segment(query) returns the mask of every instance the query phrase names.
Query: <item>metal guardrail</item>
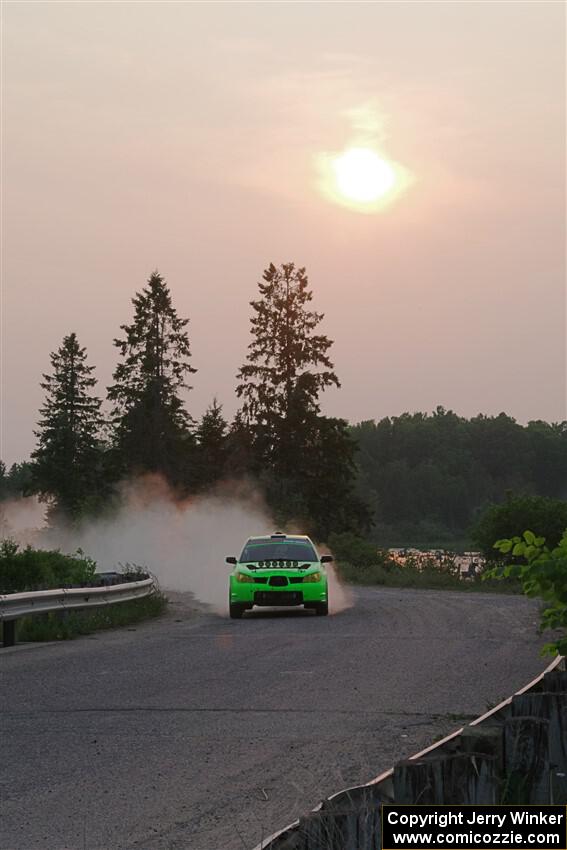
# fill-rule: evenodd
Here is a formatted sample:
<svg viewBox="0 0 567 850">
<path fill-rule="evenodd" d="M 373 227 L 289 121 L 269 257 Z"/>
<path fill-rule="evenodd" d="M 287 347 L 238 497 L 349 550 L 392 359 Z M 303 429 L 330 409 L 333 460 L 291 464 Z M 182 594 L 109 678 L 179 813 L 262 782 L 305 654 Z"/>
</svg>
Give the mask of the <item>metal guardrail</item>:
<svg viewBox="0 0 567 850">
<path fill-rule="evenodd" d="M 322 801 L 310 812 L 264 839 L 253 850 L 320 850 L 323 846 L 327 850 L 376 850 L 380 826 L 380 803 L 396 803 L 395 775 L 398 768 L 393 767 L 364 785 L 341 790 Z M 563 725 L 567 724 L 567 698 L 562 697 L 565 689 L 564 678 L 561 683 L 551 684 L 551 677 L 565 676 L 566 658 L 558 655 L 541 674 L 514 694 L 466 726 L 459 729 L 427 748 L 413 755 L 399 765 L 422 764 L 424 760 L 456 756 L 463 734 L 473 730 L 488 721 L 502 726 L 507 714 L 513 711 L 514 703 L 529 693 L 563 689 L 555 695 L 563 706 Z M 474 748 L 467 755 L 474 762 L 475 753 Z M 567 771 L 567 764 L 558 766 L 560 771 Z M 485 757 L 481 746 L 479 761 Z M 565 772 L 558 772 L 557 776 L 564 777 Z M 563 746 L 563 761 L 567 751 Z M 567 786 L 560 793 L 567 794 Z M 520 715 L 519 720 L 527 719 Z M 411 801 L 403 799 L 404 804 Z"/>
<path fill-rule="evenodd" d="M 3 647 L 13 646 L 15 642 L 15 621 L 23 617 L 54 612 L 64 612 L 130 601 L 152 594 L 157 588 L 156 580 L 152 577 L 136 581 L 131 581 L 108 586 L 75 588 L 64 588 L 21 593 L 15 593 L 0 595 L 0 622 L 3 628 Z"/>
</svg>

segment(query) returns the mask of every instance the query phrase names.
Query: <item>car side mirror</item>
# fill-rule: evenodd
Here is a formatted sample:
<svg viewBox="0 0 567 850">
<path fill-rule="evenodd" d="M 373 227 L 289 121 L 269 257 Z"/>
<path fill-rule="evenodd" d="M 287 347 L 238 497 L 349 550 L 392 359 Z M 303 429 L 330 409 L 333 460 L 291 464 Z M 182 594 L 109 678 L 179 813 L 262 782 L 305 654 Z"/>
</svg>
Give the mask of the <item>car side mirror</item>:
<svg viewBox="0 0 567 850">
<path fill-rule="evenodd" d="M 320 560 L 320 564 L 328 563 L 332 562 L 334 560 L 332 555 L 323 555 Z"/>
<path fill-rule="evenodd" d="M 225 560 L 227 561 L 225 562 L 229 564 L 236 565 L 237 563 L 237 558 L 233 556 L 227 556 Z"/>
</svg>

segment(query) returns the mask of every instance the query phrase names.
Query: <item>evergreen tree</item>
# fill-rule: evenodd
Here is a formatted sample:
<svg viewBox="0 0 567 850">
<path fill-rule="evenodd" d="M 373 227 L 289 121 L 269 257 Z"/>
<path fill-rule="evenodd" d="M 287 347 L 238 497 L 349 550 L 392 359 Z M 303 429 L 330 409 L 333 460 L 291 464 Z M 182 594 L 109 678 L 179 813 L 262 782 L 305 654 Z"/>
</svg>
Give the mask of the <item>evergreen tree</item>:
<svg viewBox="0 0 567 850">
<path fill-rule="evenodd" d="M 185 329 L 189 320 L 180 318 L 172 304 L 170 291 L 163 277 L 156 271 L 150 277 L 146 287 L 133 298 L 134 316 L 132 324 L 120 326 L 125 336 L 114 341 L 122 359 L 113 374 L 114 382 L 108 390 L 108 397 L 114 404 L 112 416 L 116 462 L 119 473 L 161 472 L 173 483 L 181 483 L 187 476 L 187 466 L 193 444 L 193 437 L 190 428 L 192 421 L 179 395 L 181 390 L 192 388 L 186 384 L 187 375 L 197 372 L 189 363 L 191 355 L 188 336 Z"/>
<path fill-rule="evenodd" d="M 80 346 L 75 333 L 64 337 L 61 347 L 51 355 L 52 373 L 44 376 L 41 387 L 47 392 L 36 434 L 38 440 L 37 449 L 31 454 L 34 461 L 33 473 L 35 489 L 45 498 L 51 500 L 50 518 L 61 515 L 76 520 L 84 510 L 95 504 L 101 493 L 101 467 L 102 453 L 101 432 L 103 423 L 100 411 L 101 402 L 92 392 L 97 380 L 92 376 L 95 367 L 87 365 L 85 348 Z"/>
<path fill-rule="evenodd" d="M 5 500 L 11 497 L 12 493 L 11 492 L 10 481 L 5 462 L 0 459 L 0 501 Z"/>
<path fill-rule="evenodd" d="M 249 346 L 248 362 L 238 372 L 237 396 L 244 398 L 243 415 L 253 424 L 259 456 L 262 461 L 274 464 L 281 471 L 291 472 L 294 468 L 294 457 L 301 448 L 301 438 L 307 436 L 320 411 L 318 400 L 319 393 L 330 385 L 340 386 L 327 353 L 333 342 L 325 336 L 314 332 L 324 315 L 306 309 L 313 297 L 304 268 L 296 269 L 292 262 L 276 268 L 272 263 L 263 273 L 263 282 L 259 283 L 260 299 L 250 302 L 255 314 L 251 320 L 252 341 Z"/>
<path fill-rule="evenodd" d="M 218 404 L 215 397 L 212 403 L 205 412 L 197 429 L 196 434 L 201 486 L 210 486 L 217 482 L 223 477 L 225 469 L 227 445 L 227 423 L 222 414 L 222 405 Z"/>
<path fill-rule="evenodd" d="M 237 395 L 244 399 L 242 415 L 252 430 L 256 471 L 266 488 L 269 503 L 281 523 L 294 518 L 311 524 L 311 531 L 324 536 L 335 521 L 340 524 L 339 530 L 359 529 L 368 519 L 364 506 L 353 495 L 355 472 L 354 459 L 355 447 L 342 420 L 329 419 L 320 415 L 319 394 L 330 385 L 340 386 L 328 353 L 333 341 L 316 331 L 324 315 L 307 309 L 313 297 L 305 270 L 287 262 L 278 268 L 271 264 L 265 271 L 259 287 L 261 298 L 250 303 L 254 312 L 251 322 L 252 337 L 247 362 L 238 373 Z"/>
<path fill-rule="evenodd" d="M 244 418 L 241 411 L 238 411 L 228 431 L 226 439 L 226 448 L 225 471 L 227 477 L 237 479 L 245 477 L 254 469 L 254 440 L 252 430 L 249 424 Z"/>
<path fill-rule="evenodd" d="M 5 462 L 0 460 L 0 501 L 12 498 L 19 498 L 29 496 L 34 493 L 34 463 L 27 461 L 19 463 L 13 463 L 8 472 Z"/>
</svg>

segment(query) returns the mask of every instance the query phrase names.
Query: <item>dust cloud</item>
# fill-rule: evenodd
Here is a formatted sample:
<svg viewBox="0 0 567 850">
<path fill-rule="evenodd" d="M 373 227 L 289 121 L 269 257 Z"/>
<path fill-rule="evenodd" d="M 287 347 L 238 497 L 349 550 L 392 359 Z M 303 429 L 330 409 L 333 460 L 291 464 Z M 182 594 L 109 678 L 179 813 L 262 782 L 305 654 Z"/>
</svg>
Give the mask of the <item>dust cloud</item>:
<svg viewBox="0 0 567 850">
<path fill-rule="evenodd" d="M 36 496 L 5 500 L 0 503 L 0 539 L 11 539 L 23 546 L 30 545 L 36 545 L 40 531 L 44 524 L 46 508 L 45 504 L 40 503 Z"/>
<path fill-rule="evenodd" d="M 354 596 L 351 588 L 341 582 L 336 567 L 332 564 L 328 564 L 326 569 L 328 578 L 329 612 L 332 616 L 354 605 Z M 325 543 L 319 543 L 317 547 L 320 554 L 333 554 Z"/>
<path fill-rule="evenodd" d="M 145 476 L 122 486 L 121 506 L 111 517 L 97 519 L 77 529 L 51 530 L 45 534 L 51 544 L 69 552 L 79 548 L 95 560 L 99 571 L 112 570 L 128 564 L 142 566 L 156 576 L 163 590 L 189 591 L 202 602 L 224 611 L 227 607 L 228 577 L 231 567 L 224 562 L 227 555 L 238 555 L 249 534 L 263 534 L 274 525 L 252 485 L 241 484 L 237 487 L 226 485 L 211 495 L 179 500 L 164 481 L 157 476 Z"/>
<path fill-rule="evenodd" d="M 180 500 L 160 476 L 147 475 L 122 485 L 120 505 L 111 516 L 90 521 L 77 528 L 44 528 L 38 531 L 37 527 L 43 525 L 45 508 L 35 500 L 19 500 L 5 508 L 6 528 L 26 528 L 26 533 L 12 535 L 19 542 L 45 548 L 55 548 L 71 553 L 79 549 L 96 561 L 98 572 L 119 569 L 128 564 L 144 567 L 156 576 L 163 590 L 190 592 L 200 601 L 223 613 L 227 611 L 228 578 L 231 568 L 224 560 L 227 555 L 238 556 L 248 536 L 272 533 L 276 525 L 253 482 L 225 482 L 214 491 L 202 496 Z M 328 565 L 330 612 L 336 613 L 352 605 L 352 593 L 340 583 L 333 566 Z M 296 521 L 291 528 L 279 529 L 290 533 L 304 533 Z M 330 552 L 324 545 L 319 545 L 319 552 Z M 36 525 L 35 533 L 30 530 L 29 525 Z"/>
</svg>

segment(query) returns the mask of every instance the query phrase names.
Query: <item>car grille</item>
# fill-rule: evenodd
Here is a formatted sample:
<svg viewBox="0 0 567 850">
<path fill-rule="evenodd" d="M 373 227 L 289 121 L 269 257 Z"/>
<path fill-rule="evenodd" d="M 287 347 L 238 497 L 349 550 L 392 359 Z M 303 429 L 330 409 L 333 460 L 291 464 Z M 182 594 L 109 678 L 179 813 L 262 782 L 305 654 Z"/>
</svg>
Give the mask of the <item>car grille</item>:
<svg viewBox="0 0 567 850">
<path fill-rule="evenodd" d="M 288 585 L 288 580 L 286 576 L 272 576 L 269 580 L 269 586 L 276 586 L 280 587 Z"/>
<path fill-rule="evenodd" d="M 299 605 L 303 603 L 303 596 L 302 592 L 281 591 L 256 591 L 254 594 L 254 604 L 267 606 L 274 605 Z"/>
<path fill-rule="evenodd" d="M 289 582 L 293 584 L 303 583 L 303 576 L 299 576 L 297 577 L 289 577 Z"/>
<path fill-rule="evenodd" d="M 260 584 L 264 584 L 268 581 L 267 577 L 254 577 L 254 582 Z"/>
</svg>

